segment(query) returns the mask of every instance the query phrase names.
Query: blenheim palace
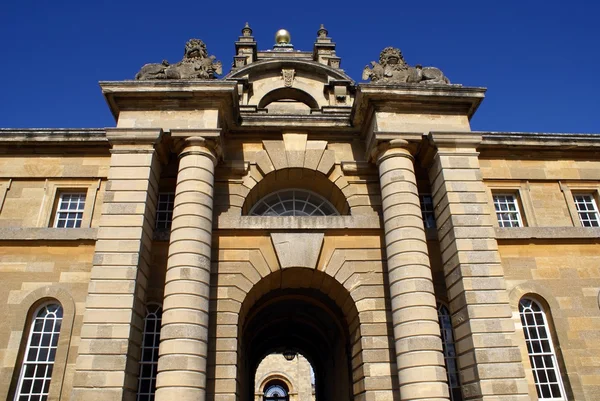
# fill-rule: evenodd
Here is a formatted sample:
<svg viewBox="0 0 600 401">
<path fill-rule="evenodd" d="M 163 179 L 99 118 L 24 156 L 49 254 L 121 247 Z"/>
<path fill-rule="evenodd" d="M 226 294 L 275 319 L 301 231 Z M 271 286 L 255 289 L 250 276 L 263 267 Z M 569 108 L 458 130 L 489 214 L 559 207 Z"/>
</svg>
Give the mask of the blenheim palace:
<svg viewBox="0 0 600 401">
<path fill-rule="evenodd" d="M 366 67 L 360 84 L 344 73 L 335 44 L 323 26 L 317 32 L 312 51 L 295 50 L 287 30 L 277 32 L 274 47 L 260 51 L 247 23 L 236 43 L 232 67 L 228 74 L 199 38 L 187 41 L 182 61 L 145 64 L 131 80 L 99 82 L 116 126 L 98 129 L 0 129 L 0 399 L 10 401 L 444 401 L 600 400 L 600 135 L 471 131 L 470 120 L 484 99 L 485 88 L 461 86 L 437 68 L 408 64 L 399 48 L 387 47 Z"/>
</svg>

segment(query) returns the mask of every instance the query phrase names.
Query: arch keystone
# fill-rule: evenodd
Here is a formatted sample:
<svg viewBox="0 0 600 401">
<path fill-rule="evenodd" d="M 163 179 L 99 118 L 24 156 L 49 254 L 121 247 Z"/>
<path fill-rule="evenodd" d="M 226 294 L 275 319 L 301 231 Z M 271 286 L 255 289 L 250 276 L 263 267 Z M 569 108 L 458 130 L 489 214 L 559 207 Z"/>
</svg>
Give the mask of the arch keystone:
<svg viewBox="0 0 600 401">
<path fill-rule="evenodd" d="M 270 236 L 282 269 L 294 267 L 304 267 L 312 269 L 316 268 L 319 255 L 323 244 L 324 233 L 271 233 Z"/>
</svg>

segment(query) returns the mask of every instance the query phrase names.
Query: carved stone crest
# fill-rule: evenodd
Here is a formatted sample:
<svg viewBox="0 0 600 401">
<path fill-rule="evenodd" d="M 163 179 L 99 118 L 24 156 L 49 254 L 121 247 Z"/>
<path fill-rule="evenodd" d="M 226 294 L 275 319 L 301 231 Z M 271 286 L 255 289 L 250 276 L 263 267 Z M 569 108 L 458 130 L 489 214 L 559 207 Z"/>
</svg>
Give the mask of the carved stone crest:
<svg viewBox="0 0 600 401">
<path fill-rule="evenodd" d="M 214 56 L 209 57 L 204 42 L 198 39 L 190 39 L 185 46 L 184 56 L 182 60 L 175 64 L 169 64 L 165 59 L 161 64 L 154 63 L 144 65 L 136 75 L 135 80 L 181 79 L 215 79 L 217 75 L 222 74 L 222 65 L 220 61 L 216 61 Z"/>
<path fill-rule="evenodd" d="M 362 78 L 364 80 L 370 79 L 372 83 L 393 84 L 404 83 L 427 84 L 450 84 L 450 81 L 444 75 L 441 70 L 435 67 L 423 67 L 419 64 L 414 67 L 407 65 L 399 48 L 387 47 L 380 53 L 379 63 L 373 61 L 364 68 Z"/>
<path fill-rule="evenodd" d="M 287 87 L 292 87 L 294 78 L 295 76 L 295 70 L 293 69 L 282 69 L 282 77 L 284 81 L 284 86 Z"/>
</svg>

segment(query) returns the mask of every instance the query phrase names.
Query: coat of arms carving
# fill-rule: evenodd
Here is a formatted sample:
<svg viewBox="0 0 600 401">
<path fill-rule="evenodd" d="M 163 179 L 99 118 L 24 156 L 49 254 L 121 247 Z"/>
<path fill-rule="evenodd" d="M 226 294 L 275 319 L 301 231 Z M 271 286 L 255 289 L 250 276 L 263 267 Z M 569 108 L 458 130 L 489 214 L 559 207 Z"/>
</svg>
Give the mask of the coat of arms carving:
<svg viewBox="0 0 600 401">
<path fill-rule="evenodd" d="M 293 69 L 282 69 L 282 77 L 284 81 L 284 86 L 287 87 L 292 87 L 295 75 L 295 70 Z"/>
</svg>

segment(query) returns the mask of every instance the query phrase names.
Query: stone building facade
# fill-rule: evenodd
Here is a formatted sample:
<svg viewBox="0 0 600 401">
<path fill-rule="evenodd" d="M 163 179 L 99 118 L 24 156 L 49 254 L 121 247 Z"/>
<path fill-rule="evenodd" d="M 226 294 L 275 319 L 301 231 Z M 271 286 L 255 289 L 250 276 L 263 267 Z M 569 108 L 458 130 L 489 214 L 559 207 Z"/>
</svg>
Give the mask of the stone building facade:
<svg viewBox="0 0 600 401">
<path fill-rule="evenodd" d="M 117 124 L 107 129 L 0 129 L 0 357 L 0 400 L 177 400 L 245 401 L 274 398 L 256 382 L 279 369 L 268 361 L 285 353 L 302 353 L 314 368 L 315 400 L 600 400 L 600 235 L 598 205 L 600 185 L 600 135 L 472 132 L 469 121 L 484 98 L 485 89 L 451 84 L 438 68 L 407 65 L 398 49 L 387 48 L 365 72 L 366 83 L 355 83 L 343 70 L 328 32 L 321 27 L 312 51 L 296 51 L 285 32 L 280 33 L 272 50 L 259 51 L 248 25 L 237 42 L 232 71 L 217 79 L 222 69 L 199 40 L 188 42 L 182 62 L 145 65 L 134 81 L 99 83 Z M 286 397 L 292 401 L 301 390 L 288 387 Z"/>
</svg>

